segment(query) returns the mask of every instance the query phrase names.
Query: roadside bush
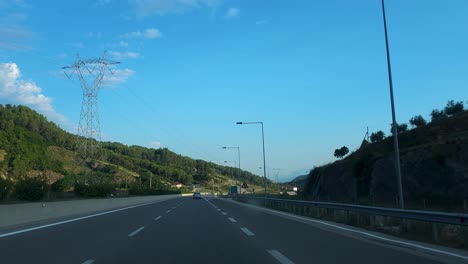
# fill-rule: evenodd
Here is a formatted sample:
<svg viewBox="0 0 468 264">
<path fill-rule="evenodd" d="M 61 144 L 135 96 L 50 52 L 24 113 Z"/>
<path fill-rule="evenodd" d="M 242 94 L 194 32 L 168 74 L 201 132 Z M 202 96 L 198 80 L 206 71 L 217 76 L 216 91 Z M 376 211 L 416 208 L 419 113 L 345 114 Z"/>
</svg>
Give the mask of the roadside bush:
<svg viewBox="0 0 468 264">
<path fill-rule="evenodd" d="M 43 198 L 46 193 L 48 188 L 46 183 L 43 179 L 35 178 L 25 178 L 27 179 L 22 179 L 17 182 L 14 187 L 16 196 L 18 199 L 23 200 L 33 201 L 40 200 Z"/>
<path fill-rule="evenodd" d="M 74 191 L 76 195 L 83 197 L 106 197 L 115 192 L 115 186 L 109 183 L 98 183 L 88 184 L 80 183 L 76 183 L 74 186 Z"/>
<path fill-rule="evenodd" d="M 76 176 L 74 175 L 65 175 L 64 178 L 61 179 L 55 182 L 51 185 L 51 190 L 55 192 L 64 192 L 69 191 L 74 185 L 75 180 L 76 182 Z"/>
<path fill-rule="evenodd" d="M 183 193 L 179 190 L 163 189 L 149 189 L 151 188 L 141 186 L 137 184 L 133 184 L 135 185 L 131 185 L 129 189 L 129 195 L 159 195 L 174 194 L 178 194 Z"/>
<path fill-rule="evenodd" d="M 11 192 L 13 188 L 13 182 L 7 179 L 0 178 L 0 200 L 2 200 L 8 198 L 8 197 Z"/>
</svg>

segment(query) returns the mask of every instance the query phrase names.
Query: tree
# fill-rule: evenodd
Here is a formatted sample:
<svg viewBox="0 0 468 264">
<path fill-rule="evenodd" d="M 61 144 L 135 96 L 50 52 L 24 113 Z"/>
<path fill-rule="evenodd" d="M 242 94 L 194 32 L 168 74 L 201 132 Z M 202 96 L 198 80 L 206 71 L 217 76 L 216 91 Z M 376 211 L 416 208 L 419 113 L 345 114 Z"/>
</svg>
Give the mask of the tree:
<svg viewBox="0 0 468 264">
<path fill-rule="evenodd" d="M 335 149 L 334 154 L 334 156 L 338 158 L 342 158 L 348 154 L 349 153 L 349 149 L 345 146 L 342 147 L 338 149 Z"/>
<path fill-rule="evenodd" d="M 385 135 L 383 131 L 376 131 L 378 132 L 371 133 L 370 138 L 371 142 L 374 143 L 382 141 L 385 137 Z"/>
<path fill-rule="evenodd" d="M 456 102 L 453 101 L 455 100 L 449 100 L 444 110 L 445 114 L 449 116 L 451 116 L 455 115 L 464 111 L 464 106 L 462 101 Z"/>
<path fill-rule="evenodd" d="M 397 133 L 399 134 L 407 131 L 408 129 L 408 125 L 404 123 L 402 124 L 397 124 Z M 393 134 L 393 127 L 391 123 L 390 127 L 391 125 L 391 134 Z"/>
<path fill-rule="evenodd" d="M 419 127 L 423 126 L 427 124 L 426 120 L 420 115 L 415 115 L 417 116 L 412 117 L 409 122 L 410 122 L 410 124 L 414 127 Z"/>
<path fill-rule="evenodd" d="M 431 114 L 431 122 L 443 120 L 443 119 L 447 118 L 447 113 L 446 115 L 445 111 L 440 111 L 436 109 L 435 109 L 431 112 L 430 116 Z"/>
</svg>

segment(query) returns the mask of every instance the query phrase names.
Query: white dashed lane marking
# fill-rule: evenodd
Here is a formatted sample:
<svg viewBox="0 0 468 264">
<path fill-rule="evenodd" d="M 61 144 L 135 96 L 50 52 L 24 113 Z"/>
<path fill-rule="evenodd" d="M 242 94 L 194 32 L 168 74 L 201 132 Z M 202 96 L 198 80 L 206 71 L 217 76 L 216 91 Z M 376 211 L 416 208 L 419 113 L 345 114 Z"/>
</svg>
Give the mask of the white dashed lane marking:
<svg viewBox="0 0 468 264">
<path fill-rule="evenodd" d="M 144 227 L 141 227 L 139 228 L 128 235 L 128 237 L 130 237 L 134 236 L 144 229 Z"/>
<path fill-rule="evenodd" d="M 247 228 L 245 227 L 241 227 L 243 228 L 239 228 L 248 236 L 254 236 L 256 235 Z"/>
<path fill-rule="evenodd" d="M 289 259 L 280 252 L 277 250 L 276 250 L 272 249 L 274 250 L 268 250 L 266 251 L 282 264 L 294 264 L 294 262 Z"/>
</svg>

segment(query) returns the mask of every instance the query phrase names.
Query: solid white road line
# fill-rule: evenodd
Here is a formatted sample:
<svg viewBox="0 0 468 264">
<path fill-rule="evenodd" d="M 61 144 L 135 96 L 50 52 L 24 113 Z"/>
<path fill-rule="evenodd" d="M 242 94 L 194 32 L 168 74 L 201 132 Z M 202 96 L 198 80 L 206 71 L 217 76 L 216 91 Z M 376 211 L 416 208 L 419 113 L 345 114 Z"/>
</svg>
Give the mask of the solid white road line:
<svg viewBox="0 0 468 264">
<path fill-rule="evenodd" d="M 245 227 L 241 227 L 240 229 L 248 236 L 254 236 L 255 234 Z"/>
<path fill-rule="evenodd" d="M 96 261 L 91 259 L 89 260 L 88 260 L 82 263 L 83 264 L 91 264 L 95 262 Z"/>
<path fill-rule="evenodd" d="M 237 222 L 234 218 L 230 217 L 228 219 L 232 222 Z"/>
<path fill-rule="evenodd" d="M 468 261 L 468 256 L 463 255 L 441 250 L 424 246 L 394 239 L 387 238 L 363 231 L 353 229 L 340 226 L 335 224 L 329 223 L 322 221 L 296 215 L 262 207 L 238 202 L 232 202 L 244 206 L 251 207 L 270 212 L 273 214 L 282 215 L 289 217 L 307 221 L 316 223 L 336 228 L 337 229 L 344 230 L 350 232 L 359 234 L 379 240 L 388 242 L 407 246 L 432 252 L 446 255 L 463 259 Z"/>
<path fill-rule="evenodd" d="M 128 235 L 128 237 L 130 237 L 134 236 L 144 229 L 144 227 L 141 227 L 139 228 Z"/>
<path fill-rule="evenodd" d="M 227 213 L 225 212 L 221 212 L 223 215 L 227 215 Z"/>
<path fill-rule="evenodd" d="M 281 253 L 279 251 L 275 250 L 267 250 L 267 252 L 273 256 L 276 260 L 282 264 L 294 264 L 294 262 L 293 262 Z"/>
<path fill-rule="evenodd" d="M 137 205 L 127 207 L 104 212 L 90 215 L 76 218 L 58 222 L 44 225 L 25 229 L 7 233 L 1 234 L 0 233 L 0 238 L 6 237 L 14 235 L 32 231 L 49 227 L 64 224 L 81 220 L 98 216 L 109 214 L 116 212 L 130 209 L 143 206 L 160 202 L 164 202 L 162 201 L 157 201 L 153 202 Z"/>
<path fill-rule="evenodd" d="M 162 216 L 159 216 L 154 219 L 156 221 L 162 218 Z"/>
</svg>

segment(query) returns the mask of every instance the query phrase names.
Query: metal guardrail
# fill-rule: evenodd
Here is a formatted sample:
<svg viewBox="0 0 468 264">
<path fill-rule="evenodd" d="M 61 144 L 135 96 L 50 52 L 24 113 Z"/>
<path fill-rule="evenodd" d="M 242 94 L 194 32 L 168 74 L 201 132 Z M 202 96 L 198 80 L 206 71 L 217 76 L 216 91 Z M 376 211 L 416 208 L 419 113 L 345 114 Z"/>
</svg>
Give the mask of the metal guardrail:
<svg viewBox="0 0 468 264">
<path fill-rule="evenodd" d="M 237 200 L 248 200 L 267 201 L 273 203 L 280 204 L 294 205 L 306 207 L 330 209 L 347 211 L 367 214 L 371 215 L 393 217 L 404 219 L 416 220 L 434 223 L 439 223 L 457 225 L 468 226 L 468 214 L 458 213 L 435 212 L 431 211 L 412 210 L 366 206 L 358 205 L 335 203 L 298 200 L 277 199 L 273 198 L 258 197 L 238 196 Z"/>
</svg>

